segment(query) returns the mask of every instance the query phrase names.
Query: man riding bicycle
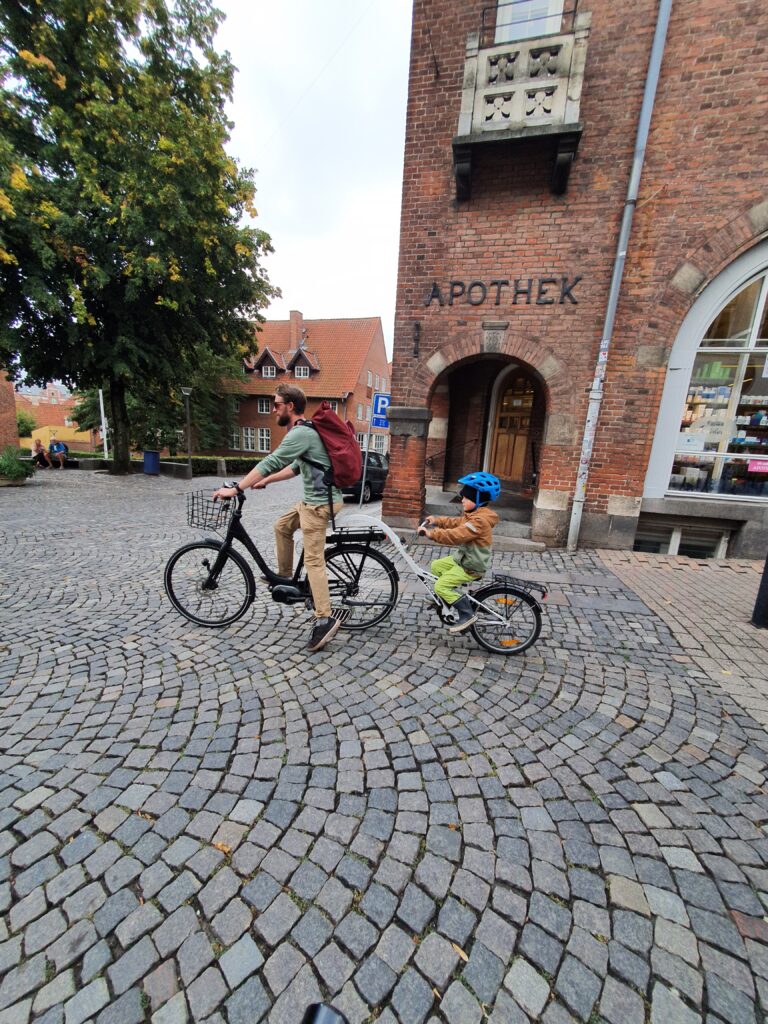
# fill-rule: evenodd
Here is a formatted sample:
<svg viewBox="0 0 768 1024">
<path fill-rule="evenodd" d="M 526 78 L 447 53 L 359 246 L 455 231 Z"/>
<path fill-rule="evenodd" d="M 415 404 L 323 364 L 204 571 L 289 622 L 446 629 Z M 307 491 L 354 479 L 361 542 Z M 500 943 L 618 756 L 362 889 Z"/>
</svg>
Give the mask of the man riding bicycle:
<svg viewBox="0 0 768 1024">
<path fill-rule="evenodd" d="M 273 409 L 279 426 L 288 427 L 288 432 L 276 450 L 267 456 L 233 487 L 222 487 L 214 492 L 213 498 L 229 498 L 249 488 L 262 489 L 273 483 L 301 474 L 304 486 L 303 499 L 274 522 L 278 575 L 289 578 L 293 575 L 294 536 L 297 529 L 302 529 L 305 565 L 314 605 L 315 620 L 306 650 L 314 652 L 326 645 L 338 631 L 341 622 L 332 614 L 325 558 L 326 530 L 330 514 L 327 484 L 323 481 L 324 472 L 331 464 L 324 445 L 317 431 L 303 419 L 307 398 L 300 387 L 281 383 L 275 390 Z M 342 493 L 333 487 L 332 496 L 334 514 L 343 508 Z"/>
</svg>

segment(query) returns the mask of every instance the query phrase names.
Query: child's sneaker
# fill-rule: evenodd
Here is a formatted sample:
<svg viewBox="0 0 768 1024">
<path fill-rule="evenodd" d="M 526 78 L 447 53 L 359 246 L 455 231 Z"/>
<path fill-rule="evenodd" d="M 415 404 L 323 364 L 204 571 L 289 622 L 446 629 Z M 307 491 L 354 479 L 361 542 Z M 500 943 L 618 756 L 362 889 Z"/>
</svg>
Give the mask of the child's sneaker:
<svg viewBox="0 0 768 1024">
<path fill-rule="evenodd" d="M 460 633 L 465 631 L 476 621 L 477 617 L 472 604 L 467 596 L 462 596 L 452 607 L 458 614 L 458 620 L 453 624 L 449 626 L 449 632 L 454 633 Z"/>
</svg>

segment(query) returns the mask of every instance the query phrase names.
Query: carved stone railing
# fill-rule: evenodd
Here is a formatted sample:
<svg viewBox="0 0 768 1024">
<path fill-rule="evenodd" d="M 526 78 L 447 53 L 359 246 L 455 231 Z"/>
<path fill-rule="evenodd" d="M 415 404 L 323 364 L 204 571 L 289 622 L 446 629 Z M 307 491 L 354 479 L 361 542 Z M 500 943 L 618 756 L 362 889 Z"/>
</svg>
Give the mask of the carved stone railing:
<svg viewBox="0 0 768 1024">
<path fill-rule="evenodd" d="M 553 191 L 562 192 L 567 185 L 568 174 L 583 127 L 579 121 L 581 92 L 583 82 L 591 14 L 579 12 L 575 17 L 572 32 L 498 44 L 485 48 L 479 48 L 479 32 L 468 36 L 460 115 L 457 133 L 453 143 L 457 181 L 457 198 L 468 198 L 471 185 L 472 147 L 487 142 L 516 141 L 550 134 L 556 141 L 556 154 L 552 185 Z"/>
</svg>

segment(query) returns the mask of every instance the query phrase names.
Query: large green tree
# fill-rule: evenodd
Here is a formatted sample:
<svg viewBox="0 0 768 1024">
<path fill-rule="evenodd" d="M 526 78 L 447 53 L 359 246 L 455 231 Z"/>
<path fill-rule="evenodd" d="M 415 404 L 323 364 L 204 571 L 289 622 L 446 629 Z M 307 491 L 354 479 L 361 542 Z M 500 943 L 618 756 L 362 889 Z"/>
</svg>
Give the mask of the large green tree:
<svg viewBox="0 0 768 1024">
<path fill-rule="evenodd" d="M 254 213 L 252 173 L 240 169 L 224 150 L 231 127 L 224 110 L 232 91 L 234 69 L 228 55 L 215 52 L 214 35 L 221 15 L 205 0 L 0 0 L 0 360 L 15 377 L 38 383 L 57 378 L 81 389 L 108 388 L 116 468 L 128 467 L 130 431 L 126 394 L 173 394 L 174 385 L 195 373 L 202 357 L 237 358 L 253 347 L 253 326 L 273 292 L 259 261 L 270 246 L 268 235 L 243 222 Z"/>
</svg>

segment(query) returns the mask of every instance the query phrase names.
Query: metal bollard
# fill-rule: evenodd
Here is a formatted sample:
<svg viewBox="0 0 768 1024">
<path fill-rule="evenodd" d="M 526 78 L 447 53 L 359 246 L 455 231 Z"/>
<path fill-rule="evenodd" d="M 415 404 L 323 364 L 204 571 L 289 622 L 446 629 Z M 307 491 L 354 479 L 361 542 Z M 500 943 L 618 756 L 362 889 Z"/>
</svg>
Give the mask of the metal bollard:
<svg viewBox="0 0 768 1024">
<path fill-rule="evenodd" d="M 762 577 L 752 615 L 751 624 L 760 628 L 768 628 L 768 556 L 767 556 L 762 575 Z"/>
</svg>

